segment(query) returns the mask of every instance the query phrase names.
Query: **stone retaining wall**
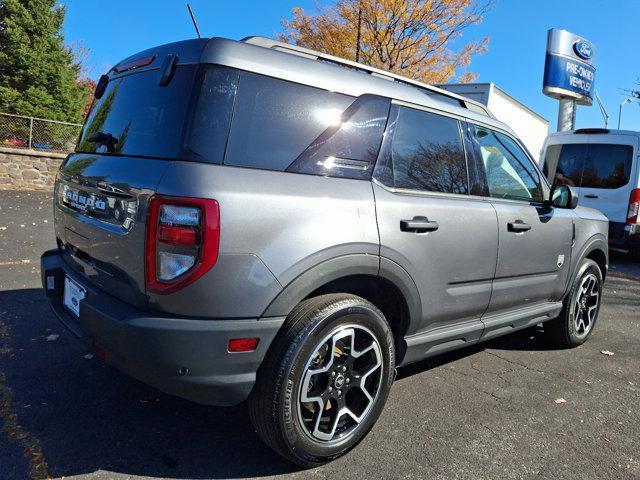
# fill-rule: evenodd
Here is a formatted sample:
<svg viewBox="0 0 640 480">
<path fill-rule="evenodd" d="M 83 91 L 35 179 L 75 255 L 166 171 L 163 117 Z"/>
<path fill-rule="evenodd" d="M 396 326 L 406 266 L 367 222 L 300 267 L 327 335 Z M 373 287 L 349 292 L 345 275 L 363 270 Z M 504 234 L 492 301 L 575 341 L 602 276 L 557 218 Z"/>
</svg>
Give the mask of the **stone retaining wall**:
<svg viewBox="0 0 640 480">
<path fill-rule="evenodd" d="M 52 189 L 56 173 L 59 166 L 66 156 L 66 154 L 9 148 L 0 147 L 0 190 L 17 189 Z"/>
</svg>

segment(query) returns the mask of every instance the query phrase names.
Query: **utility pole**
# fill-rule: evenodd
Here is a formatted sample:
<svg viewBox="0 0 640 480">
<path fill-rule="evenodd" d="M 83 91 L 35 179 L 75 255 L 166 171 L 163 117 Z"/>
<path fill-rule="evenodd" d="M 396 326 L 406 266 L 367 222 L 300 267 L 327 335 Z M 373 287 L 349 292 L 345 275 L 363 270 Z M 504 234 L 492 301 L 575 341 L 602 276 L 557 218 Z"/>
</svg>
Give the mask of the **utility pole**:
<svg viewBox="0 0 640 480">
<path fill-rule="evenodd" d="M 360 46 L 361 34 L 362 12 L 362 8 L 360 7 L 359 6 L 358 13 L 357 35 L 356 42 L 356 50 L 355 61 L 359 63 L 360 55 Z"/>
<path fill-rule="evenodd" d="M 618 130 L 622 129 L 621 128 L 621 125 L 622 109 L 625 104 L 630 103 L 634 100 L 631 98 L 627 98 L 621 103 L 619 107 L 618 124 Z"/>
</svg>

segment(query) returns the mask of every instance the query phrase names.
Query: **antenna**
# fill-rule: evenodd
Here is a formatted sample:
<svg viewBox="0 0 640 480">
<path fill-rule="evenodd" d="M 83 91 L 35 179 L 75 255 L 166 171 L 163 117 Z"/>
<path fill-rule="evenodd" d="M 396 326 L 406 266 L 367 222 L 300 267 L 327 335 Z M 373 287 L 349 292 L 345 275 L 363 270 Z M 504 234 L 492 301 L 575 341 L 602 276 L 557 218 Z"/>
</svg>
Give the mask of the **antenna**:
<svg viewBox="0 0 640 480">
<path fill-rule="evenodd" d="M 187 4 L 187 7 L 197 35 L 199 39 L 201 36 L 195 17 L 190 4 Z"/>
<path fill-rule="evenodd" d="M 608 128 L 609 119 L 610 117 L 605 108 L 597 92 L 597 91 L 594 90 L 595 96 L 599 107 L 602 114 L 604 118 L 605 124 L 605 128 Z"/>
</svg>

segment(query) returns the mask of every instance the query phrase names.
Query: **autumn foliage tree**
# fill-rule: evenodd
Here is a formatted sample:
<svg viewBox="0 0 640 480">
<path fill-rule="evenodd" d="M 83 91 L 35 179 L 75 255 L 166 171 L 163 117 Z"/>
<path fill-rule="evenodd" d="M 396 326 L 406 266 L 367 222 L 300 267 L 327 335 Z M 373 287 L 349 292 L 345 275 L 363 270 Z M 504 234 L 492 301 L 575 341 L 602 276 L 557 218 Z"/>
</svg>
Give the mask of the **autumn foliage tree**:
<svg viewBox="0 0 640 480">
<path fill-rule="evenodd" d="M 314 14 L 309 14 L 300 8 L 294 8 L 292 19 L 281 21 L 285 32 L 280 35 L 281 40 L 351 60 L 357 59 L 362 63 L 396 73 L 428 83 L 444 83 L 455 77 L 458 81 L 469 82 L 476 78 L 476 74 L 466 71 L 474 55 L 481 54 L 487 50 L 489 37 L 463 44 L 455 51 L 450 47 L 468 26 L 479 23 L 490 6 L 490 2 L 481 2 L 477 0 L 339 0 L 334 4 L 320 9 Z"/>
</svg>

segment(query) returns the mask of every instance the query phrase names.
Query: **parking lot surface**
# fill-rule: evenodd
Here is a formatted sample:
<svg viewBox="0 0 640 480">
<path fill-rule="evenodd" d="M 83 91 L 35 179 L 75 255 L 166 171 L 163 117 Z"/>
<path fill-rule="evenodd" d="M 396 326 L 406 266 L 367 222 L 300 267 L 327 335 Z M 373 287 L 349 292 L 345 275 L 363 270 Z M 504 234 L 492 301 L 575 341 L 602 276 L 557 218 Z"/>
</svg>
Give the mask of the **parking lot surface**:
<svg viewBox="0 0 640 480">
<path fill-rule="evenodd" d="M 526 478 L 640 478 L 640 265 L 622 256 L 613 257 L 599 320 L 590 341 L 575 350 L 558 350 L 547 343 L 539 330 L 531 329 L 401 369 L 382 416 L 368 437 L 350 454 L 329 465 L 303 471 L 277 458 L 255 435 L 244 407 L 216 408 L 200 406 L 161 393 L 119 373 L 86 350 L 54 319 L 40 286 L 39 257 L 43 250 L 55 247 L 50 192 L 0 192 L 0 476 L 1 480 L 32 478 L 126 479 L 130 478 L 195 479 L 212 478 L 427 478 L 431 479 Z"/>
</svg>

